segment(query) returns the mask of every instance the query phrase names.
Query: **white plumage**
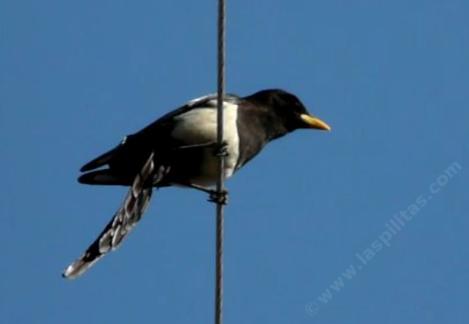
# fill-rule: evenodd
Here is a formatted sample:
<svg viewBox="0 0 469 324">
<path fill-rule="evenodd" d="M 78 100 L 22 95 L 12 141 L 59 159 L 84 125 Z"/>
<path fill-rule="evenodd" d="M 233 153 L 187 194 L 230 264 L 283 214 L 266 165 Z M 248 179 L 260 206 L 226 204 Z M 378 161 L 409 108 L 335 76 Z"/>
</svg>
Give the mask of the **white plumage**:
<svg viewBox="0 0 469 324">
<path fill-rule="evenodd" d="M 204 143 L 215 143 L 217 140 L 217 115 L 216 100 L 210 100 L 208 106 L 191 110 L 175 117 L 175 127 L 170 135 L 181 141 L 186 145 L 194 145 Z M 238 105 L 230 102 L 224 102 L 224 140 L 227 144 L 227 151 L 228 155 L 225 161 L 225 178 L 229 178 L 234 172 L 239 156 L 239 138 L 237 126 Z M 217 172 L 218 159 L 213 153 L 213 148 L 208 148 L 204 149 L 204 159 L 201 164 L 203 167 L 199 176 L 195 179 L 191 179 L 193 183 L 202 186 L 212 185 L 216 182 L 218 170 Z"/>
</svg>

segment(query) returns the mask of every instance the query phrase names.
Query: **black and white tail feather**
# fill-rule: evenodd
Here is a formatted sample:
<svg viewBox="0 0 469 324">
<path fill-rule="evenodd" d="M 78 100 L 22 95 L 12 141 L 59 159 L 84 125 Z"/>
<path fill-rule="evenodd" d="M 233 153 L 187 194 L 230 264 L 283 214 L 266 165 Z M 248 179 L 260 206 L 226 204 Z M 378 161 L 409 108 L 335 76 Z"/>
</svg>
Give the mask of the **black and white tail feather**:
<svg viewBox="0 0 469 324">
<path fill-rule="evenodd" d="M 142 217 L 149 204 L 152 193 L 152 188 L 155 183 L 158 183 L 166 171 L 163 166 L 156 166 L 154 158 L 154 153 L 151 153 L 141 170 L 136 176 L 122 204 L 113 217 L 98 237 L 88 248 L 83 255 L 67 267 L 62 276 L 69 279 L 74 279 L 85 272 L 101 258 L 109 252 L 117 248 Z"/>
</svg>

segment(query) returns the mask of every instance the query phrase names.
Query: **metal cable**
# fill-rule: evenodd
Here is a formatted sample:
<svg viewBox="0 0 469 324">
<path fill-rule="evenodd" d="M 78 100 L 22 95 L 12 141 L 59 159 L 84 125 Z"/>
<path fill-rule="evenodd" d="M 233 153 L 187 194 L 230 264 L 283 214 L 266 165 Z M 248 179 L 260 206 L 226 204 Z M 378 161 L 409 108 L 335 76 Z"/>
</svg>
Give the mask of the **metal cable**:
<svg viewBox="0 0 469 324">
<path fill-rule="evenodd" d="M 217 141 L 220 151 L 224 142 L 223 133 L 223 101 L 225 93 L 225 13 L 226 9 L 225 4 L 225 0 L 218 0 L 218 13 L 217 36 Z M 224 228 L 224 202 L 218 199 L 216 207 L 216 257 L 215 288 L 215 324 L 222 324 L 223 320 L 223 250 Z M 217 193 L 218 197 L 222 197 L 224 190 L 224 172 L 225 154 L 218 153 L 219 160 L 218 169 Z"/>
</svg>

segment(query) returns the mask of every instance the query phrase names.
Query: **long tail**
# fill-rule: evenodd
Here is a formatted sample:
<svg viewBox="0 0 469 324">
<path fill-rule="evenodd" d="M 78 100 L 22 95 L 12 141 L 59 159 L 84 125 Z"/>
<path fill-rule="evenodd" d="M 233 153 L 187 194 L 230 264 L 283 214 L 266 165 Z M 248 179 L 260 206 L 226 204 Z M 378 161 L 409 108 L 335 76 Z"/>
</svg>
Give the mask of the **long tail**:
<svg viewBox="0 0 469 324">
<path fill-rule="evenodd" d="M 162 177 L 163 169 L 162 167 L 155 171 L 154 153 L 151 153 L 141 170 L 135 178 L 121 206 L 114 215 L 112 219 L 107 225 L 98 237 L 88 248 L 82 256 L 67 267 L 63 274 L 63 278 L 73 279 L 84 273 L 102 257 L 109 252 L 117 248 L 141 218 L 149 204 L 152 192 L 152 184 L 158 181 Z"/>
</svg>

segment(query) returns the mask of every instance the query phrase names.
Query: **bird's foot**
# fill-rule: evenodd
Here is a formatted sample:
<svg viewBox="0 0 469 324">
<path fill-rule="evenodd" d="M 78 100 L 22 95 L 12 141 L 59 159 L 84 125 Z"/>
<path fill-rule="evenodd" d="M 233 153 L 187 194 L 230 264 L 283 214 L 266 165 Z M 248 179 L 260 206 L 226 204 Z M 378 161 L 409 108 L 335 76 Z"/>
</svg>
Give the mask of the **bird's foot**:
<svg viewBox="0 0 469 324">
<path fill-rule="evenodd" d="M 228 200 L 229 194 L 227 190 L 223 189 L 220 193 L 216 190 L 210 190 L 209 194 L 209 198 L 208 201 L 211 202 L 218 204 L 226 205 L 228 204 Z"/>
<path fill-rule="evenodd" d="M 224 205 L 228 204 L 228 190 L 224 189 L 220 193 L 216 190 L 199 185 L 190 183 L 186 183 L 185 186 L 204 192 L 210 195 L 209 196 L 208 202 L 220 203 Z"/>
<path fill-rule="evenodd" d="M 228 156 L 228 152 L 227 147 L 228 149 L 228 143 L 225 141 L 223 141 L 219 146 L 217 142 L 213 144 L 215 148 L 213 154 L 218 157 L 224 157 Z"/>
</svg>

